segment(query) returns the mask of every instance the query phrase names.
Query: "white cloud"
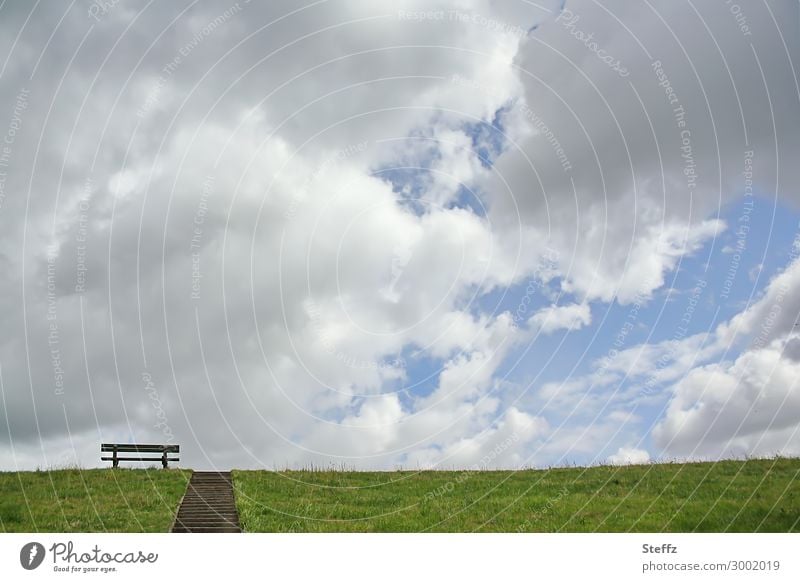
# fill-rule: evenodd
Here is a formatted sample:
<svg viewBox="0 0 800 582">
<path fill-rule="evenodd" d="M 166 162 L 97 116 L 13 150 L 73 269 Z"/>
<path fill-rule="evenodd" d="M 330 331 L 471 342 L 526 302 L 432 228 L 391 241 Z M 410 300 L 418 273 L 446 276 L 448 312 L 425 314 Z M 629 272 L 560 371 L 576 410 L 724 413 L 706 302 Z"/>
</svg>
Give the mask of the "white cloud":
<svg viewBox="0 0 800 582">
<path fill-rule="evenodd" d="M 605 373 L 624 374 L 633 380 L 634 395 L 641 396 L 641 386 L 670 398 L 666 413 L 651 432 L 656 443 L 667 455 L 712 458 L 737 455 L 797 454 L 800 448 L 800 392 L 797 385 L 800 338 L 796 337 L 795 324 L 800 308 L 797 297 L 800 286 L 800 260 L 796 259 L 772 279 L 759 299 L 709 334 L 698 334 L 681 340 L 637 346 L 619 353 L 616 358 L 602 368 Z M 726 353 L 740 353 L 731 361 L 723 360 L 711 363 L 711 359 L 724 357 Z M 582 387 L 592 380 L 590 376 L 572 381 Z M 615 400 L 625 399 L 625 393 L 615 395 Z"/>
<path fill-rule="evenodd" d="M 574 258 L 563 286 L 564 290 L 588 299 L 609 302 L 615 299 L 622 304 L 629 304 L 639 299 L 648 299 L 656 289 L 660 289 L 664 285 L 666 274 L 673 270 L 682 257 L 693 254 L 725 228 L 723 221 L 709 220 L 690 226 L 681 223 L 648 225 L 645 221 L 639 228 L 642 232 L 629 241 L 630 246 L 612 246 L 605 255 L 598 257 L 592 250 L 603 248 L 604 239 L 609 236 L 609 225 L 596 224 L 584 237 L 587 255 Z"/>
<path fill-rule="evenodd" d="M 633 447 L 620 447 L 616 453 L 608 457 L 608 462 L 613 465 L 621 465 L 644 464 L 650 461 L 650 456 L 647 451 Z"/>
<path fill-rule="evenodd" d="M 750 304 L 740 313 L 718 329 L 717 334 L 721 343 L 729 344 L 743 337 L 750 338 L 752 346 L 763 347 L 776 338 L 780 338 L 793 331 L 800 315 L 800 298 L 795 291 L 800 287 L 800 262 L 797 258 L 799 249 L 795 246 L 786 268 L 771 279 L 763 294 L 754 303 Z"/>
<path fill-rule="evenodd" d="M 575 330 L 588 325 L 591 323 L 591 312 L 590 307 L 586 302 L 581 304 L 561 305 L 552 305 L 536 312 L 529 320 L 532 326 L 537 329 L 546 334 L 562 329 Z"/>
<path fill-rule="evenodd" d="M 800 364 L 783 354 L 787 342 L 776 340 L 766 347 L 745 352 L 733 362 L 708 365 L 693 370 L 674 387 L 674 394 L 665 417 L 653 431 L 655 441 L 669 453 L 686 456 L 770 455 L 776 454 L 793 455 L 800 453 L 800 389 L 797 382 Z"/>
<path fill-rule="evenodd" d="M 636 406 L 667 399 L 666 411 L 651 430 L 655 445 L 666 455 L 676 457 L 717 458 L 747 455 L 797 454 L 800 449 L 800 395 L 796 380 L 800 367 L 800 339 L 796 335 L 796 320 L 800 311 L 800 259 L 795 259 L 774 277 L 758 299 L 728 321 L 707 332 L 655 343 L 636 345 L 595 361 L 592 373 L 545 384 L 537 391 L 537 398 L 550 408 L 582 418 L 592 418 L 596 411 L 608 406 Z M 727 354 L 735 355 L 731 361 L 725 359 Z"/>
</svg>

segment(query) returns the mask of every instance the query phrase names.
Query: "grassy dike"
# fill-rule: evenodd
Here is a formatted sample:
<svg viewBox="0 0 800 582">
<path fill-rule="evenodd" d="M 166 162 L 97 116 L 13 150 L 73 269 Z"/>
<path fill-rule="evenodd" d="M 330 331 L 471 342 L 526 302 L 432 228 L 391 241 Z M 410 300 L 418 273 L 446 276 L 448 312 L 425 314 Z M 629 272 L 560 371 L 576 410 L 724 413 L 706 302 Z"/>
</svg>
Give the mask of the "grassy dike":
<svg viewBox="0 0 800 582">
<path fill-rule="evenodd" d="M 233 471 L 233 478 L 237 504 L 243 529 L 252 532 L 625 532 L 800 532 L 800 458 L 702 463 L 483 472 L 438 471 L 356 472 L 330 471 Z M 168 532 L 191 473 L 186 469 L 74 469 L 0 474 L 0 532 Z"/>
<path fill-rule="evenodd" d="M 659 464 L 625 467 L 602 467 L 520 471 L 462 472 L 439 471 L 372 473 L 325 471 L 235 471 L 233 475 L 240 519 L 245 531 L 258 532 L 613 532 L 800 532 L 800 459 L 777 459 L 681 464 Z"/>
<path fill-rule="evenodd" d="M 188 470 L 167 469 L 97 469 L 85 470 L 64 470 L 25 472 L 0 472 L 0 532 L 168 532 L 191 474 Z"/>
</svg>

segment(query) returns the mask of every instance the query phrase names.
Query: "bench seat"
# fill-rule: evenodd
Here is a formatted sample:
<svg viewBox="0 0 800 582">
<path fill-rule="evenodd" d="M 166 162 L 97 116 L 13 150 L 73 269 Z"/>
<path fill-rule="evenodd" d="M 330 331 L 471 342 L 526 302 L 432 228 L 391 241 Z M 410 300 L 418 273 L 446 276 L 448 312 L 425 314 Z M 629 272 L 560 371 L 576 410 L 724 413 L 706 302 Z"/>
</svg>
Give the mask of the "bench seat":
<svg viewBox="0 0 800 582">
<path fill-rule="evenodd" d="M 168 468 L 168 462 L 176 462 L 180 460 L 178 456 L 169 456 L 172 454 L 179 454 L 181 445 L 143 444 L 103 443 L 101 446 L 101 453 L 112 453 L 112 456 L 101 456 L 101 461 L 112 461 L 114 468 L 118 467 L 120 461 L 136 461 L 140 462 L 155 461 L 160 461 L 163 468 Z M 120 453 L 124 454 L 137 453 L 140 456 L 120 456 Z"/>
</svg>

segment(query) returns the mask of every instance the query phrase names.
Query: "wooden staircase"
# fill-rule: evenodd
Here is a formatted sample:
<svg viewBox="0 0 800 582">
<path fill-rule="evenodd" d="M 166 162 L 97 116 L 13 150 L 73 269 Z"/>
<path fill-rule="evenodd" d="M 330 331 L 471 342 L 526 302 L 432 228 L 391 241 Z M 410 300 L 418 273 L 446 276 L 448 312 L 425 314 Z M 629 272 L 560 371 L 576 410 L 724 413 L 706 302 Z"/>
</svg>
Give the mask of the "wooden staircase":
<svg viewBox="0 0 800 582">
<path fill-rule="evenodd" d="M 177 533 L 241 533 L 239 522 L 238 513 L 236 509 L 230 472 L 196 472 L 192 474 L 171 531 Z"/>
</svg>

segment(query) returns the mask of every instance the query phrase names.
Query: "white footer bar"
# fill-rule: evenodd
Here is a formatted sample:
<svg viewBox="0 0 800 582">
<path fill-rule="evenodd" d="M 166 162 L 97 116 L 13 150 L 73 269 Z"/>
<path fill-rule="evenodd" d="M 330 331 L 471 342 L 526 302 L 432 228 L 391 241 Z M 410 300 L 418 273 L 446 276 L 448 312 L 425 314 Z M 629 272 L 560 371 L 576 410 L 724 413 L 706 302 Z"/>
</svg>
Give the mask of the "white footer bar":
<svg viewBox="0 0 800 582">
<path fill-rule="evenodd" d="M 541 580 L 556 576 L 558 580 L 774 580 L 800 580 L 800 536 L 793 534 L 144 534 L 0 534 L 0 580 L 90 579 L 95 580 L 187 580 L 192 574 L 213 581 L 215 577 L 226 582 L 251 579 L 254 573 L 264 574 L 258 580 L 361 581 L 388 581 L 421 582 L 431 580 L 481 581 Z"/>
</svg>

